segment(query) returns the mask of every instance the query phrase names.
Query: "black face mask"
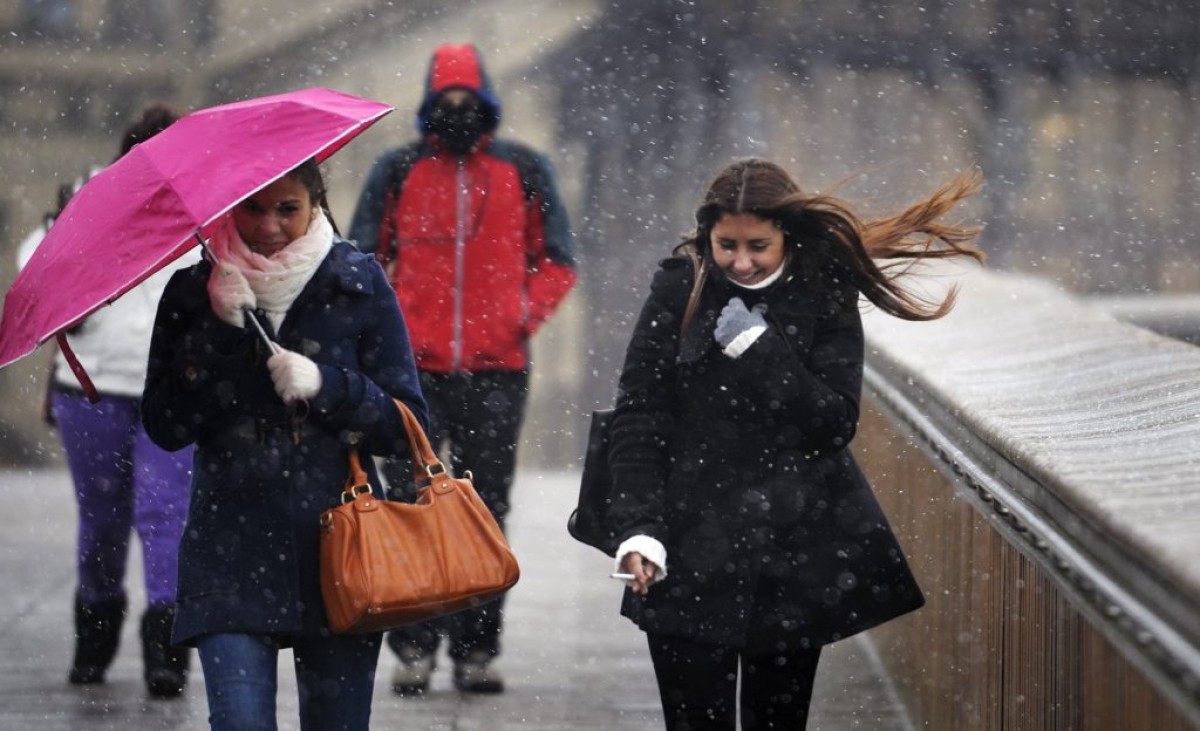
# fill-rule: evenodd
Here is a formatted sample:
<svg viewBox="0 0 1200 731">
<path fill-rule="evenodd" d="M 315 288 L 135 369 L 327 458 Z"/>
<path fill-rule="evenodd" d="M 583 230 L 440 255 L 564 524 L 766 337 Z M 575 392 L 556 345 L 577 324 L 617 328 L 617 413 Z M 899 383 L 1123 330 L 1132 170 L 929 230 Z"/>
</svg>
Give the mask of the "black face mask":
<svg viewBox="0 0 1200 731">
<path fill-rule="evenodd" d="M 456 154 L 465 154 L 472 149 L 484 132 L 485 116 L 480 107 L 472 104 L 462 104 L 448 107 L 436 106 L 429 114 L 426 125 L 428 131 L 437 136 L 441 143 Z"/>
</svg>

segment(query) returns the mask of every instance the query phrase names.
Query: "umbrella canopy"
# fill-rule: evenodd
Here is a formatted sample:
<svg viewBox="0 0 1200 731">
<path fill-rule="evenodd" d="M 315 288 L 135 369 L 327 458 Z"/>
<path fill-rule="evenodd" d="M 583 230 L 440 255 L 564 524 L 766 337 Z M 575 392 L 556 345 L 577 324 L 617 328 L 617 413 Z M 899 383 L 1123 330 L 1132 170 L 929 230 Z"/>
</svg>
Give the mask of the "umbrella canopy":
<svg viewBox="0 0 1200 731">
<path fill-rule="evenodd" d="M 20 359 L 52 336 L 67 345 L 61 334 L 197 245 L 209 226 L 240 202 L 310 158 L 323 161 L 393 108 L 388 105 L 323 88 L 313 88 L 209 108 L 188 114 L 92 177 L 70 200 L 5 296 L 0 332 L 0 368 Z M 86 376 L 74 361 L 72 366 L 87 390 Z"/>
</svg>

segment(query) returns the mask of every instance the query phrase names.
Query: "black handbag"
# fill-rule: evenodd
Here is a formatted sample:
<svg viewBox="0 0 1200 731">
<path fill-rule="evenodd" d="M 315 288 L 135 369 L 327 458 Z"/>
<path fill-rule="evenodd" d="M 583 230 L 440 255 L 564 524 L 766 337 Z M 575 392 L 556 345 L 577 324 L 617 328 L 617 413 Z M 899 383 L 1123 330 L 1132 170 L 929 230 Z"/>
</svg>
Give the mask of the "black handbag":
<svg viewBox="0 0 1200 731">
<path fill-rule="evenodd" d="M 610 434 L 614 415 L 614 409 L 592 411 L 586 451 L 577 503 L 567 522 L 568 533 L 575 539 L 614 557 L 619 544 L 619 537 L 608 516 L 613 486 L 609 465 Z M 681 321 L 680 334 L 681 339 L 696 311 L 708 270 L 707 260 L 691 253 L 694 270 L 694 283 Z"/>
<path fill-rule="evenodd" d="M 608 463 L 609 440 L 613 414 L 613 409 L 592 411 L 591 421 L 577 505 L 568 519 L 567 528 L 572 537 L 613 557 L 618 544 L 614 530 L 608 523 L 608 508 L 611 502 L 612 481 Z"/>
</svg>

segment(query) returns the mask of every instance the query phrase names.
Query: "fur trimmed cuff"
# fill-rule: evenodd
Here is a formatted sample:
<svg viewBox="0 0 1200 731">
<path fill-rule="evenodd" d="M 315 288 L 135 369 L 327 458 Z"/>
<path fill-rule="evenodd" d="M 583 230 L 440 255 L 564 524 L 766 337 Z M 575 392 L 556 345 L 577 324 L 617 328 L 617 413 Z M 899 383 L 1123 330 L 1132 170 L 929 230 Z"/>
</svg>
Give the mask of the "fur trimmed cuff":
<svg viewBox="0 0 1200 731">
<path fill-rule="evenodd" d="M 616 552 L 614 572 L 622 571 L 621 565 L 625 556 L 634 552 L 640 553 L 645 559 L 655 564 L 658 568 L 653 579 L 647 585 L 653 585 L 667 576 L 667 552 L 664 545 L 656 539 L 647 535 L 635 535 L 622 542 Z"/>
</svg>

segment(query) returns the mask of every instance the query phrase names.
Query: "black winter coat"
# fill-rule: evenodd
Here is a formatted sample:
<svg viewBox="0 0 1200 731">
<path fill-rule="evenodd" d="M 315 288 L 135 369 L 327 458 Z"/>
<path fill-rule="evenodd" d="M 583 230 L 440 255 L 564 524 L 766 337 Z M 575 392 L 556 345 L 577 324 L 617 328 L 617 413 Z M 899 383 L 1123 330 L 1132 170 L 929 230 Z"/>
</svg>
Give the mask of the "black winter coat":
<svg viewBox="0 0 1200 731">
<path fill-rule="evenodd" d="M 877 501 L 848 448 L 857 428 L 864 348 L 857 292 L 849 286 L 815 295 L 799 275 L 788 275 L 762 291 L 739 288 L 715 271 L 706 284 L 697 314 L 681 344 L 679 326 L 694 277 L 688 259 L 666 259 L 657 273 L 628 348 L 613 423 L 610 460 L 615 490 L 613 514 L 622 539 L 642 533 L 659 539 L 667 549 L 668 576 L 643 597 L 626 590 L 622 611 L 644 630 L 760 652 L 821 646 L 921 607 L 925 601 Z M 733 295 L 751 305 L 766 302 L 768 329 L 737 360 L 726 356 L 713 337 L 717 316 Z"/>
<path fill-rule="evenodd" d="M 184 645 L 207 633 L 315 634 L 328 627 L 319 585 L 319 513 L 339 504 L 351 449 L 359 449 L 374 486 L 379 484 L 370 455 L 408 454 L 402 422 L 391 398 L 398 397 L 425 423 L 427 416 L 402 315 L 381 266 L 346 241 L 338 241 L 288 311 L 276 339 L 282 347 L 310 357 L 320 368 L 323 383 L 304 420 L 296 422 L 274 390 L 265 362 L 268 352 L 252 329 L 233 327 L 213 316 L 206 286 L 211 267 L 206 261 L 174 275 L 159 304 L 141 413 L 149 436 L 163 448 L 171 451 L 196 443 L 189 512 L 180 550 L 177 612 L 173 640 Z M 260 311 L 259 319 L 269 331 L 270 323 Z"/>
</svg>

